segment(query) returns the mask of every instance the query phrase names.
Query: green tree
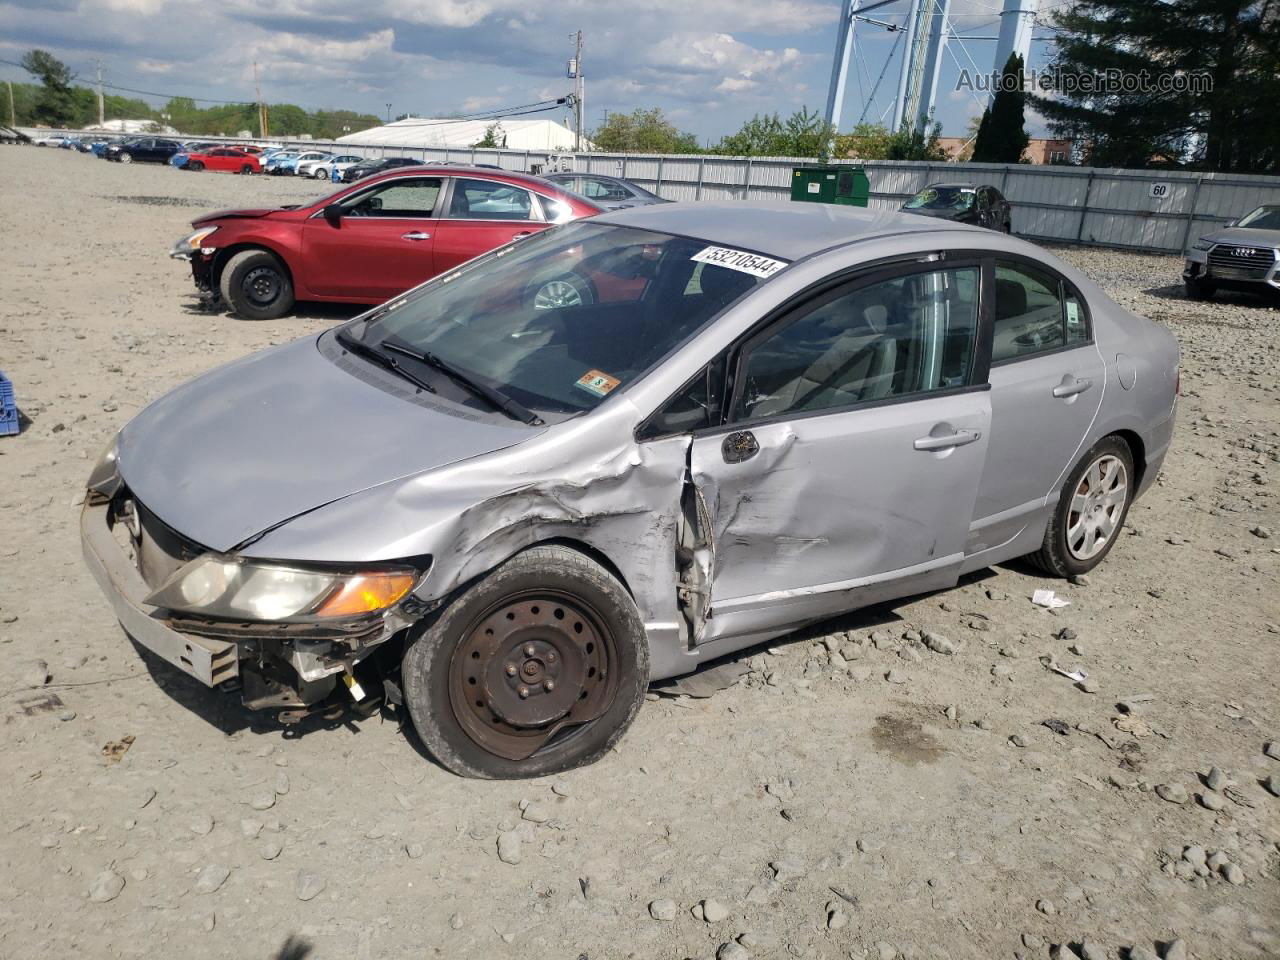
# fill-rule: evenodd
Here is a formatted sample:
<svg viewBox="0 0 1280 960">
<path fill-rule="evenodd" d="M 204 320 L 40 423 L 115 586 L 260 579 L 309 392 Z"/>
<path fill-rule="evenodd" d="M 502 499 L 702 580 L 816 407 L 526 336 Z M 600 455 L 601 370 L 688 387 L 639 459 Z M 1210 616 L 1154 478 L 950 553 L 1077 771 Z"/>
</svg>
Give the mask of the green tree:
<svg viewBox="0 0 1280 960">
<path fill-rule="evenodd" d="M 876 160 L 887 159 L 890 147 L 894 140 L 894 135 L 882 124 L 876 123 L 860 122 L 850 133 L 838 134 L 835 138 L 835 155 L 841 157 L 850 157 L 867 160 Z"/>
<path fill-rule="evenodd" d="M 505 147 L 506 143 L 506 136 L 499 121 L 486 127 L 484 136 L 478 141 L 471 146 L 474 148 L 498 148 Z"/>
<path fill-rule="evenodd" d="M 885 158 L 891 160 L 936 161 L 948 161 L 950 157 L 940 143 L 941 131 L 941 123 L 935 123 L 923 128 L 905 127 L 889 136 Z"/>
<path fill-rule="evenodd" d="M 828 153 L 834 132 L 818 112 L 802 108 L 784 120 L 776 113 L 769 115 L 755 115 L 736 132 L 724 137 L 713 152 L 736 156 L 776 156 L 811 157 L 823 156 Z"/>
<path fill-rule="evenodd" d="M 75 110 L 71 87 L 73 76 L 69 67 L 43 49 L 33 49 L 25 54 L 21 61 L 23 69 L 40 80 L 43 87 L 40 97 L 35 106 L 35 120 L 54 126 L 66 126 L 75 120 Z"/>
<path fill-rule="evenodd" d="M 619 113 L 609 114 L 604 125 L 589 134 L 590 138 L 598 150 L 610 152 L 665 153 L 697 153 L 699 149 L 695 134 L 679 131 L 664 115 L 659 107 L 648 109 L 639 108 L 629 114 Z"/>
<path fill-rule="evenodd" d="M 1024 61 L 1017 53 L 1010 55 L 1003 68 L 1000 86 L 980 122 L 972 154 L 973 162 L 1003 163 L 1008 164 L 1020 162 L 1029 142 L 1029 137 L 1025 129 L 1025 108 L 1026 94 L 1023 87 Z"/>
<path fill-rule="evenodd" d="M 1187 165 L 1216 171 L 1280 172 L 1280 124 L 1275 123 L 1275 104 L 1280 101 L 1280 31 L 1275 0 L 1080 0 L 1055 16 L 1056 58 L 1051 66 L 1064 75 L 1101 77 L 1112 71 L 1131 77 L 1148 76 L 1150 83 L 1133 89 L 1059 90 L 1054 96 L 1038 95 L 1032 100 L 1056 134 L 1081 142 L 1084 162 L 1096 165 L 1138 167 Z"/>
</svg>

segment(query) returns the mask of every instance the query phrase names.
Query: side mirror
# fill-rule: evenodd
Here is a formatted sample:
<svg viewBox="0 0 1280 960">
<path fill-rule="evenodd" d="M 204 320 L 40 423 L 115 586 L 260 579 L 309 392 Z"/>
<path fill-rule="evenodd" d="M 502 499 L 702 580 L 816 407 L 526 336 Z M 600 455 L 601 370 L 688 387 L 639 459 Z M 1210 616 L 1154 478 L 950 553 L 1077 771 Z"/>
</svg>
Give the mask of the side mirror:
<svg viewBox="0 0 1280 960">
<path fill-rule="evenodd" d="M 339 204 L 330 204 L 323 208 L 322 215 L 329 224 L 337 227 L 344 214 L 344 208 Z"/>
</svg>

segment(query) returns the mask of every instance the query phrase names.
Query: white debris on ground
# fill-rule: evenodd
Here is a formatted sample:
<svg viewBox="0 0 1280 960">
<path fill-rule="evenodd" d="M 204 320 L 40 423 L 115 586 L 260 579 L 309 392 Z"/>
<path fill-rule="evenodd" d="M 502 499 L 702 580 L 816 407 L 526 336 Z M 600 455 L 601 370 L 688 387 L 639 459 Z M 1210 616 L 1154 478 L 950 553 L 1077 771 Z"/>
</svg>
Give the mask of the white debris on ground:
<svg viewBox="0 0 1280 960">
<path fill-rule="evenodd" d="M 1280 608 L 1276 486 L 1280 477 L 1279 310 L 1240 297 L 1204 305 L 1180 298 L 1179 259 L 1086 248 L 1059 250 L 1125 305 L 1169 325 L 1183 343 L 1182 397 L 1176 441 L 1160 482 L 1135 507 L 1111 557 L 1086 578 L 1062 583 L 1015 563 L 968 578 L 958 589 L 854 615 L 742 655 L 749 673 L 706 699 L 652 697 L 619 747 L 597 765 L 550 780 L 499 783 L 458 780 L 425 759 L 415 740 L 378 718 L 300 727 L 293 734 L 149 660 L 125 639 L 79 558 L 77 507 L 87 471 L 113 431 L 150 399 L 215 364 L 331 325 L 351 311 L 320 309 L 266 324 L 198 311 L 184 266 L 163 255 L 201 211 L 296 202 L 324 191 L 323 184 L 115 165 L 64 151 L 0 147 L 7 241 L 0 245 L 0 367 L 13 378 L 28 426 L 0 447 L 0 640 L 12 680 L 0 688 L 6 747 L 0 757 L 0 955 L 148 957 L 319 956 L 822 958 L 1260 958 L 1280 954 Z M 1070 602 L 1057 610 L 1027 602 L 1041 588 Z M 1084 671 L 1078 684 L 1043 666 Z"/>
</svg>

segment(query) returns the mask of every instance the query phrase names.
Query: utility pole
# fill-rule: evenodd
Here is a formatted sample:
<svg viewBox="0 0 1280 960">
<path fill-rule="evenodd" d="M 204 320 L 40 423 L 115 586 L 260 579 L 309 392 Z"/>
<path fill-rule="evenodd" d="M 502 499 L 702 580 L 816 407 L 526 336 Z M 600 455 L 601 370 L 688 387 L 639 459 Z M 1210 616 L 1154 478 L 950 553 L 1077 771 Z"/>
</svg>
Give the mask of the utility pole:
<svg viewBox="0 0 1280 960">
<path fill-rule="evenodd" d="M 16 116 L 13 91 L 12 85 L 12 81 L 7 81 L 9 100 L 9 105 L 10 127 L 16 127 Z"/>
<path fill-rule="evenodd" d="M 102 62 L 99 58 L 96 62 L 97 94 L 98 118 L 97 122 L 99 127 L 103 127 L 105 123 L 104 96 L 102 74 Z"/>
<path fill-rule="evenodd" d="M 253 63 L 255 82 L 255 87 L 258 105 L 260 137 L 265 140 L 269 135 L 268 121 L 266 108 L 262 98 L 257 61 Z"/>
<path fill-rule="evenodd" d="M 575 80 L 575 152 L 581 152 L 583 148 L 583 119 L 585 115 L 585 81 L 582 66 L 582 31 L 578 30 L 573 36 L 575 44 L 575 54 L 571 64 L 570 76 Z"/>
<path fill-rule="evenodd" d="M 387 117 L 387 123 L 390 124 L 391 122 L 391 113 L 392 103 L 386 103 Z"/>
</svg>

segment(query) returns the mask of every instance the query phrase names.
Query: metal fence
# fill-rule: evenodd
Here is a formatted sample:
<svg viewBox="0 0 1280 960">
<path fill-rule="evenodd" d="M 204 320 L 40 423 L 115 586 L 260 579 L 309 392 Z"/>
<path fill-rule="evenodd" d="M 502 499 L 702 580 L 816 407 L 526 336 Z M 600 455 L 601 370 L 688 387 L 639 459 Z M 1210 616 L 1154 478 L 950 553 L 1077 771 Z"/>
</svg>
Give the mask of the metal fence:
<svg viewBox="0 0 1280 960">
<path fill-rule="evenodd" d="M 870 207 L 895 208 L 926 184 L 937 182 L 991 183 L 1012 202 L 1012 232 L 1030 239 L 1179 254 L 1203 232 L 1240 216 L 1264 202 L 1280 202 L 1280 177 L 1174 171 L 1150 171 L 1060 166 L 868 161 L 862 163 L 871 182 Z M 491 164 L 510 171 L 528 172 L 546 169 L 552 157 L 571 156 L 573 170 L 625 177 L 670 200 L 787 199 L 794 166 L 816 162 L 811 158 L 744 157 L 591 153 L 573 155 L 545 151 L 372 145 L 318 141 L 250 140 L 265 146 L 281 144 L 369 157 L 409 157 L 425 161 Z M 64 131 L 28 131 L 33 136 L 57 135 Z"/>
</svg>

